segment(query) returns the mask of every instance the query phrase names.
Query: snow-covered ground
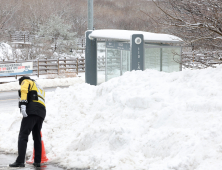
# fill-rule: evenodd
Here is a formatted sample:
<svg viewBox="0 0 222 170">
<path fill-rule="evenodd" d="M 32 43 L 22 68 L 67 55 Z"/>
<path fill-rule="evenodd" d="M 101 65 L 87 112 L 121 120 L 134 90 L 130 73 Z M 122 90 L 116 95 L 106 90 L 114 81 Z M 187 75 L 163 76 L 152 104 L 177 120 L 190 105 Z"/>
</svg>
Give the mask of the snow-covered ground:
<svg viewBox="0 0 222 170">
<path fill-rule="evenodd" d="M 42 132 L 47 154 L 51 161 L 69 168 L 87 168 L 101 170 L 214 170 L 218 170 L 222 169 L 222 122 L 222 106 L 221 102 L 222 96 L 222 66 L 214 69 L 210 68 L 202 70 L 186 70 L 181 72 L 167 73 L 151 70 L 126 72 L 123 76 L 115 78 L 98 86 L 93 86 L 83 83 L 77 83 L 65 89 L 57 88 L 55 92 L 47 92 L 46 96 L 47 116 L 44 122 Z M 17 140 L 20 124 L 22 117 L 17 108 L 11 113 L 1 113 L 0 120 L 0 150 L 12 153 L 17 153 Z M 28 155 L 32 154 L 33 146 L 31 135 L 27 151 Z"/>
<path fill-rule="evenodd" d="M 54 78 L 52 79 L 48 78 L 44 75 L 40 75 L 39 79 L 37 76 L 30 76 L 30 78 L 35 80 L 40 86 L 44 88 L 51 87 L 65 86 L 69 86 L 80 83 L 84 83 L 85 81 L 85 77 L 84 73 L 80 73 L 77 77 L 69 78 Z M 16 79 L 13 77 L 9 77 L 7 78 L 0 78 L 0 82 L 9 82 L 11 83 L 0 84 L 0 91 L 7 91 L 16 90 L 20 89 L 20 87 L 18 82 L 19 76 L 18 79 Z"/>
</svg>

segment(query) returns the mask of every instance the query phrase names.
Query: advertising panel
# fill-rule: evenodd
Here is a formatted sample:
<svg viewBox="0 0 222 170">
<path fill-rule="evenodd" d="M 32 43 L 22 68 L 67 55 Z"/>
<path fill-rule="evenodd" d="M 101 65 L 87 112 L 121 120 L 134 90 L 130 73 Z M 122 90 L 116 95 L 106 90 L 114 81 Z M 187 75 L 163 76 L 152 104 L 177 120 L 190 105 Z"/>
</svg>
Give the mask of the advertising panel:
<svg viewBox="0 0 222 170">
<path fill-rule="evenodd" d="M 16 63 L 4 64 L 0 64 L 0 76 L 6 76 L 21 75 L 29 74 L 33 73 L 33 62 L 27 62 L 23 63 Z"/>
</svg>

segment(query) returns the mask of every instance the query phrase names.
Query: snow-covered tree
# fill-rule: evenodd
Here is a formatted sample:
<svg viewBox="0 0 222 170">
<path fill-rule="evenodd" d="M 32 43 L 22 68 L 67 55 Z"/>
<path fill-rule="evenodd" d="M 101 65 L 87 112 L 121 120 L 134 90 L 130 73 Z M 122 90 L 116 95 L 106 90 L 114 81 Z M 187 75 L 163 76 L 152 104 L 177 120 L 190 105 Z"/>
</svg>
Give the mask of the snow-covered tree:
<svg viewBox="0 0 222 170">
<path fill-rule="evenodd" d="M 70 31 L 71 29 L 71 25 L 65 22 L 65 20 L 58 16 L 53 16 L 49 18 L 49 19 L 45 24 L 40 26 L 39 36 L 43 38 L 45 40 L 43 41 L 48 41 L 53 43 L 53 48 L 54 52 L 65 53 L 70 51 L 70 49 L 75 48 L 76 44 L 76 39 L 75 37 L 76 33 Z"/>
</svg>

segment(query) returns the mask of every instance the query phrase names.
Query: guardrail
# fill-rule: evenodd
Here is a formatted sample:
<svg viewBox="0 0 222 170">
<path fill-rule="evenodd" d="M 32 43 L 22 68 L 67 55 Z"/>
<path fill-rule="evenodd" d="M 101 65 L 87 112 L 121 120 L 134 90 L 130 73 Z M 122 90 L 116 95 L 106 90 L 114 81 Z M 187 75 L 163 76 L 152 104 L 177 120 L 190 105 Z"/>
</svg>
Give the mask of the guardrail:
<svg viewBox="0 0 222 170">
<path fill-rule="evenodd" d="M 29 62 L 33 62 L 33 75 L 37 75 L 39 78 L 39 75 L 54 74 L 58 74 L 58 75 L 63 72 L 70 73 L 70 72 L 75 73 L 78 75 L 79 72 L 85 72 L 85 59 L 83 58 L 75 58 L 77 59 L 71 58 L 72 59 L 64 58 L 60 58 L 56 59 L 46 59 L 28 60 L 16 60 L 0 61 L 0 64 L 20 63 Z M 11 76 L 9 77 L 14 77 L 15 76 Z M 8 77 L 10 76 L 6 76 Z"/>
</svg>

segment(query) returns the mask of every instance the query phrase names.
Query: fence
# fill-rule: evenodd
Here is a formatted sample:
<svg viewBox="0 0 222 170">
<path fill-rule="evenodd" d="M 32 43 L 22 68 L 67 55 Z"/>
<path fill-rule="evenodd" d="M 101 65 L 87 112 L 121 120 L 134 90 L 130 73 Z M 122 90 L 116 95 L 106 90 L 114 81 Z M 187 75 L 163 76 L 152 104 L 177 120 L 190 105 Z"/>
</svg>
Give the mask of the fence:
<svg viewBox="0 0 222 170">
<path fill-rule="evenodd" d="M 30 44 L 31 44 L 31 43 L 34 38 L 35 37 L 27 34 L 28 35 L 23 34 L 25 35 L 19 35 L 13 34 L 15 35 L 10 35 L 10 41 L 13 43 Z"/>
<path fill-rule="evenodd" d="M 187 68 L 200 69 L 210 67 L 216 67 L 216 65 L 221 64 L 222 64 L 222 51 L 191 51 L 189 52 L 183 52 L 182 55 L 182 62 L 183 66 Z"/>
<path fill-rule="evenodd" d="M 79 72 L 85 72 L 85 59 L 83 58 L 75 58 L 77 59 L 71 58 L 72 59 L 65 58 L 61 59 L 60 58 L 56 59 L 46 59 L 28 60 L 22 60 L 0 61 L 0 64 L 20 63 L 27 62 L 33 62 L 33 74 L 31 75 L 37 75 L 39 78 L 39 75 L 52 74 L 57 74 L 59 75 L 61 73 L 75 73 L 78 75 Z M 14 77 L 13 75 L 12 77 Z"/>
</svg>

